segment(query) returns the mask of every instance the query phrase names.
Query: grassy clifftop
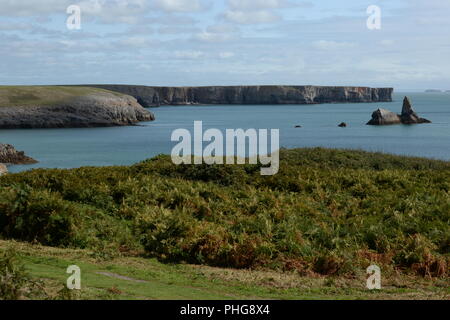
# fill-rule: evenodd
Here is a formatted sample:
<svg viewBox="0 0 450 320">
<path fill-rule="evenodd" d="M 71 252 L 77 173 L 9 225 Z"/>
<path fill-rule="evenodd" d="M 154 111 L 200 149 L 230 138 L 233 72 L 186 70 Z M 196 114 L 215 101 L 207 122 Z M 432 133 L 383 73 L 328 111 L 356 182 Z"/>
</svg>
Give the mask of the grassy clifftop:
<svg viewBox="0 0 450 320">
<path fill-rule="evenodd" d="M 52 106 L 60 104 L 58 103 L 69 101 L 73 99 L 98 93 L 103 93 L 108 92 L 117 96 L 122 96 L 122 94 L 101 89 L 86 87 L 62 86 L 0 86 L 0 107 L 29 106 Z"/>
</svg>

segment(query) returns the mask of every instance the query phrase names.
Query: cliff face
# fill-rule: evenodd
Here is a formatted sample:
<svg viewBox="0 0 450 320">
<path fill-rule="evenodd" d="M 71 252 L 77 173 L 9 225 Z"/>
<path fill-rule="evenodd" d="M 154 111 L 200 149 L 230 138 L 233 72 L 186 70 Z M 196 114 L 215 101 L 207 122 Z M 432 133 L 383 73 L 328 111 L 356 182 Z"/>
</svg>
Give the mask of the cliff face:
<svg viewBox="0 0 450 320">
<path fill-rule="evenodd" d="M 215 104 L 304 104 L 325 103 L 392 102 L 393 88 L 345 87 L 298 86 L 222 86 L 200 87 L 156 87 L 140 86 L 118 85 L 89 85 L 87 86 L 114 91 L 133 96 L 137 99 L 139 103 L 145 107 L 153 107 L 163 105 Z"/>
<path fill-rule="evenodd" d="M 0 128 L 58 128 L 81 127 L 91 127 L 114 126 L 130 125 L 142 121 L 150 121 L 154 120 L 153 114 L 137 103 L 136 99 L 130 96 L 117 95 L 111 92 L 102 92 L 70 99 L 52 106 L 40 105 L 16 106 L 8 106 L 0 107 Z"/>
</svg>

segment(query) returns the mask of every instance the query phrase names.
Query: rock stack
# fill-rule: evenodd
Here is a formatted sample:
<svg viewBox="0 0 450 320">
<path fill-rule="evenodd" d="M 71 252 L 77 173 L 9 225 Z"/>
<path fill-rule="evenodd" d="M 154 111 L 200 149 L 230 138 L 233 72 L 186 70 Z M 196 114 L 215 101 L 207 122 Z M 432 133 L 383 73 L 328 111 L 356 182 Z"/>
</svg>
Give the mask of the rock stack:
<svg viewBox="0 0 450 320">
<path fill-rule="evenodd" d="M 400 117 L 403 124 L 409 124 L 428 123 L 432 123 L 429 120 L 422 118 L 421 119 L 413 109 L 410 101 L 408 97 L 405 97 L 404 100 L 403 104 L 402 113 Z"/>
<path fill-rule="evenodd" d="M 372 115 L 372 119 L 366 124 L 371 125 L 383 125 L 398 124 L 402 123 L 399 115 L 386 109 L 380 108 L 375 111 L 374 111 Z"/>
<path fill-rule="evenodd" d="M 421 119 L 413 109 L 409 98 L 405 96 L 403 103 L 402 111 L 401 116 L 395 113 L 385 109 L 380 108 L 373 112 L 371 120 L 366 124 L 371 125 L 382 125 L 401 124 L 399 123 L 405 124 L 409 124 L 432 123 L 429 120 L 422 118 Z"/>
</svg>

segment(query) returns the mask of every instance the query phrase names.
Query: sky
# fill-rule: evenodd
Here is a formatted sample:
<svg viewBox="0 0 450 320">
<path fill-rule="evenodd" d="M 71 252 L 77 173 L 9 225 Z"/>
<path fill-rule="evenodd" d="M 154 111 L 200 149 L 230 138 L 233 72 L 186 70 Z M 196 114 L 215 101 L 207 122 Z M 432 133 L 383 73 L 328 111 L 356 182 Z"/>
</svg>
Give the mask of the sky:
<svg viewBox="0 0 450 320">
<path fill-rule="evenodd" d="M 450 89 L 450 0 L 196 0 L 0 0 L 0 85 L 72 84 L 131 84 L 165 86 L 232 85 L 345 85 L 383 87 L 393 87 L 397 90 Z M 71 15 L 66 12 L 71 4 L 81 8 L 81 29 L 68 30 L 67 22 Z M 369 29 L 367 23 L 369 16 L 367 8 L 374 5 L 380 8 L 380 29 Z"/>
</svg>

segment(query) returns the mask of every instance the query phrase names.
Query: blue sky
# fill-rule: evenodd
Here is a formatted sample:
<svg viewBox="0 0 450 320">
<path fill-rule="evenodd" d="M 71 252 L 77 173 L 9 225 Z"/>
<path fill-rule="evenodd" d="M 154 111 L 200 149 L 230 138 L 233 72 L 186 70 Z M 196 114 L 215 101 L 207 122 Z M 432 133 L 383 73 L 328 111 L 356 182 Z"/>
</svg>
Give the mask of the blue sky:
<svg viewBox="0 0 450 320">
<path fill-rule="evenodd" d="M 127 0 L 0 0 L 0 84 L 62 84 L 109 83 L 186 86 L 191 85 L 292 84 L 392 86 L 398 90 L 435 88 L 450 90 L 450 0 L 356 0 L 348 1 L 314 0 Z M 66 26 L 67 15 L 66 10 L 69 5 L 79 5 L 81 9 L 81 30 L 68 30 Z M 372 4 L 381 8 L 381 30 L 369 30 L 366 25 L 368 17 L 366 10 Z"/>
</svg>

